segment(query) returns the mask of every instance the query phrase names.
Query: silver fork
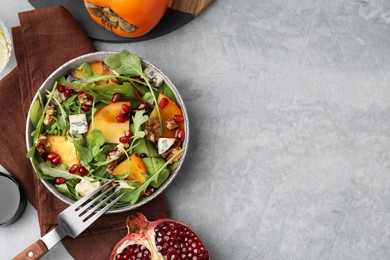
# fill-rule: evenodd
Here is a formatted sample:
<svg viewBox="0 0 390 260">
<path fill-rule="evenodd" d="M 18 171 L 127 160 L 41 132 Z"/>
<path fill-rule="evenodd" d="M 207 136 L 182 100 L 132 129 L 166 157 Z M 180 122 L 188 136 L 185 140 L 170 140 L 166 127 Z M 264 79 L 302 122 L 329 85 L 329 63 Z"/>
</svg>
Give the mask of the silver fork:
<svg viewBox="0 0 390 260">
<path fill-rule="evenodd" d="M 63 238 L 67 236 L 74 238 L 76 237 L 95 221 L 120 199 L 125 194 L 121 194 L 107 205 L 100 209 L 101 206 L 116 195 L 120 189 L 115 188 L 120 185 L 116 184 L 107 189 L 90 201 L 88 200 L 100 192 L 113 182 L 111 181 L 106 183 L 70 206 L 60 213 L 58 217 L 59 222 L 58 226 L 49 232 L 16 256 L 12 259 L 16 260 L 33 259 L 38 259 L 45 254 L 56 244 Z M 117 189 L 111 194 L 105 198 L 106 194 L 114 189 Z M 104 199 L 94 206 L 92 205 L 104 197 Z"/>
</svg>

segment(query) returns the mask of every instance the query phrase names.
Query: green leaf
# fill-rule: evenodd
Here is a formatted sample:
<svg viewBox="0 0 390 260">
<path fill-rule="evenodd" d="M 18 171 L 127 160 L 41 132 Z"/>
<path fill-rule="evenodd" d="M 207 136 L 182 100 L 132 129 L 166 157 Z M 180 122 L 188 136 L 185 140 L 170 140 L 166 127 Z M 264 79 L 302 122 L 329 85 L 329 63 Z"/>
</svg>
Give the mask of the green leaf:
<svg viewBox="0 0 390 260">
<path fill-rule="evenodd" d="M 142 158 L 143 163 L 144 163 L 146 168 L 149 175 L 155 173 L 159 169 L 165 164 L 165 160 L 159 155 L 157 149 L 153 144 L 153 143 L 148 140 L 144 139 L 140 139 L 136 142 L 137 146 L 134 147 L 134 149 L 135 153 L 140 154 L 144 154 L 148 155 L 144 158 Z"/>
<path fill-rule="evenodd" d="M 168 166 L 168 168 L 170 171 L 171 172 L 177 169 L 177 168 L 179 164 L 179 162 L 176 162 Z"/>
<path fill-rule="evenodd" d="M 171 88 L 164 82 L 163 85 L 158 88 L 158 92 L 162 93 L 163 94 L 169 98 L 176 103 L 177 101 L 175 96 Z"/>
<path fill-rule="evenodd" d="M 94 159 L 98 162 L 102 162 L 106 161 L 106 155 L 111 151 L 112 151 L 113 148 L 109 145 L 106 145 L 102 147 L 98 152 L 93 154 Z"/>
<path fill-rule="evenodd" d="M 119 180 L 123 180 L 127 178 L 130 174 L 130 170 L 128 173 L 122 175 L 116 176 L 115 175 L 115 179 Z"/>
<path fill-rule="evenodd" d="M 56 117 L 59 128 L 61 128 L 63 130 L 69 129 L 69 125 L 68 116 L 66 112 L 58 100 L 54 97 L 52 98 L 56 101 L 58 109 L 60 110 Z"/>
<path fill-rule="evenodd" d="M 129 53 L 127 50 L 124 50 L 119 53 L 111 56 L 104 59 L 105 64 L 107 65 L 118 73 L 124 75 L 139 76 L 143 74 L 142 69 L 141 60 L 137 55 Z"/>
<path fill-rule="evenodd" d="M 52 167 L 51 163 L 47 161 L 45 162 L 39 163 L 39 168 L 44 175 L 49 176 L 53 178 L 61 177 L 67 179 L 79 178 L 81 179 L 82 177 L 78 175 L 74 174 L 70 174 L 64 164 L 61 164 L 55 167 Z"/>
<path fill-rule="evenodd" d="M 154 106 L 154 100 L 153 96 L 151 92 L 147 92 L 143 97 L 143 100 L 150 106 Z"/>
<path fill-rule="evenodd" d="M 28 151 L 26 155 L 27 158 L 32 158 L 34 156 L 35 152 L 35 148 L 34 143 L 32 146 Z"/>
<path fill-rule="evenodd" d="M 90 67 L 89 63 L 83 63 L 74 71 L 80 79 L 87 79 L 93 76 L 93 72 L 91 67 Z"/>
<path fill-rule="evenodd" d="M 68 197 L 72 198 L 76 200 L 78 200 L 80 198 L 79 194 L 75 191 L 74 187 L 68 187 L 67 183 L 63 183 L 65 184 L 55 185 L 56 190 L 61 193 L 67 196 Z"/>
<path fill-rule="evenodd" d="M 87 78 L 89 78 L 94 75 L 93 71 L 90 65 L 88 64 L 90 63 L 84 63 L 83 65 L 82 63 L 82 68 L 86 74 L 87 76 Z"/>
<path fill-rule="evenodd" d="M 41 104 L 39 100 L 36 100 L 32 106 L 30 112 L 30 119 L 34 127 L 35 128 L 36 128 L 39 121 L 40 117 L 42 113 L 42 109 Z"/>
<path fill-rule="evenodd" d="M 137 110 L 132 118 L 133 120 L 133 124 L 131 125 L 131 129 L 133 133 L 133 137 L 143 138 L 145 136 L 145 132 L 141 129 L 141 126 L 148 120 L 148 116 L 143 114 L 146 112 L 143 110 Z"/>
<path fill-rule="evenodd" d="M 100 151 L 101 150 L 100 147 L 104 144 L 105 140 L 105 138 L 103 134 L 100 129 L 95 128 L 88 134 L 87 139 L 87 141 L 89 149 L 92 151 L 92 156 L 96 156 Z"/>
<path fill-rule="evenodd" d="M 63 108 L 68 114 L 72 114 L 72 113 L 76 112 L 76 110 L 74 106 L 75 104 L 78 107 L 76 100 L 77 96 L 77 94 L 73 94 L 64 101 L 62 102 L 63 106 Z"/>
<path fill-rule="evenodd" d="M 113 94 L 118 93 L 119 93 L 125 98 L 133 98 L 136 91 L 136 90 L 132 84 L 128 82 L 124 82 L 123 84 L 119 85 L 102 85 L 100 86 L 96 85 L 90 88 L 90 90 L 98 93 L 101 95 L 107 95 L 110 100 L 111 100 Z"/>
<path fill-rule="evenodd" d="M 154 188 L 159 188 L 169 177 L 169 175 L 170 173 L 168 169 L 163 169 L 156 179 L 152 182 L 149 184 Z"/>
<path fill-rule="evenodd" d="M 73 139 L 73 143 L 75 147 L 77 154 L 77 155 L 81 161 L 87 163 L 91 162 L 93 158 L 92 153 L 90 149 L 84 146 L 84 140 L 82 139 L 76 140 L 78 139 Z"/>
</svg>

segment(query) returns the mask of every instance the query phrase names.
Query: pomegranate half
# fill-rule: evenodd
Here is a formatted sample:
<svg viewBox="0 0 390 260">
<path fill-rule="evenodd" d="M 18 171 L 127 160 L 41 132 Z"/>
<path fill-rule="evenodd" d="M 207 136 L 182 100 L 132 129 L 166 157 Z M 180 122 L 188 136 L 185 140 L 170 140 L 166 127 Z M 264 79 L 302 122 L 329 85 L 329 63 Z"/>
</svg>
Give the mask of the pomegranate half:
<svg viewBox="0 0 390 260">
<path fill-rule="evenodd" d="M 110 259 L 129 259 L 167 260 L 182 259 L 201 260 L 210 259 L 208 251 L 203 243 L 197 235 L 186 225 L 170 219 L 159 219 L 150 223 L 143 214 L 138 213 L 129 217 L 127 221 L 128 234 L 122 240 L 118 242 L 112 252 Z"/>
</svg>

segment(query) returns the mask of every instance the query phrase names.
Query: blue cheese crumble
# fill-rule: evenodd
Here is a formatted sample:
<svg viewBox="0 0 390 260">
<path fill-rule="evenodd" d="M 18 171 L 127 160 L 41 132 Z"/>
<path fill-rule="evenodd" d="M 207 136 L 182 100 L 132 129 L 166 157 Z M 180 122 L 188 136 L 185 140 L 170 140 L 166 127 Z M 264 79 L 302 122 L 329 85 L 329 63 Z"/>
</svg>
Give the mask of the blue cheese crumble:
<svg viewBox="0 0 390 260">
<path fill-rule="evenodd" d="M 164 80 L 162 76 L 157 71 L 150 67 L 146 67 L 144 70 L 145 75 L 149 78 L 152 84 L 156 87 L 160 87 L 162 84 Z"/>
<path fill-rule="evenodd" d="M 74 115 L 69 115 L 70 129 L 70 133 L 73 134 L 83 134 L 87 132 L 88 130 L 88 123 L 85 114 L 78 114 Z"/>
</svg>

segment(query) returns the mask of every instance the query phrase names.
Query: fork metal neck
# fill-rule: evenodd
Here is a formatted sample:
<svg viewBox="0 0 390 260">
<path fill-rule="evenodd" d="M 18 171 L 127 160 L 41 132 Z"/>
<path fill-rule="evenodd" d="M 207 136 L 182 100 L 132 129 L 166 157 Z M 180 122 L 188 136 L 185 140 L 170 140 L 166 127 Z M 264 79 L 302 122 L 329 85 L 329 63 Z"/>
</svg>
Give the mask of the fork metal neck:
<svg viewBox="0 0 390 260">
<path fill-rule="evenodd" d="M 45 243 L 48 250 L 49 250 L 55 245 L 63 238 L 66 236 L 59 226 L 57 226 L 57 227 L 53 229 L 41 238 L 41 240 Z"/>
</svg>

